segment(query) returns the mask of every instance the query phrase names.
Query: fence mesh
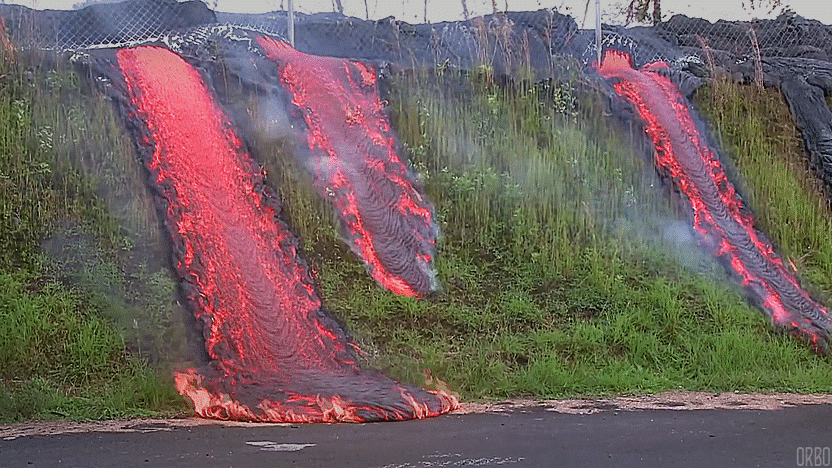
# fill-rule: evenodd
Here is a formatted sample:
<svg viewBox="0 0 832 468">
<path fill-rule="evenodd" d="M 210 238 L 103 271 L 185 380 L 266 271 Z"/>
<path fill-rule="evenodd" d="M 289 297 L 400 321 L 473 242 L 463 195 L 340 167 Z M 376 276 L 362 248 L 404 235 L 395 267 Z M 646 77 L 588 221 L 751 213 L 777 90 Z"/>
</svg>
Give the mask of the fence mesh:
<svg viewBox="0 0 832 468">
<path fill-rule="evenodd" d="M 145 0 L 110 4 L 93 5 L 82 9 L 69 11 L 53 10 L 38 11 L 15 5 L 0 4 L 0 16 L 4 16 L 7 31 L 18 43 L 39 48 L 72 50 L 96 47 L 117 47 L 157 39 L 172 31 L 181 30 L 200 25 L 216 23 L 216 18 L 204 5 L 192 2 L 179 3 L 174 0 L 153 1 Z"/>
<path fill-rule="evenodd" d="M 815 20 L 810 20 L 791 14 L 782 14 L 777 19 L 746 22 L 736 22 L 720 21 L 713 23 L 700 19 L 694 19 L 678 16 L 672 18 L 659 26 L 656 30 L 666 32 L 675 43 L 682 47 L 699 48 L 706 46 L 711 49 L 723 51 L 738 56 L 753 56 L 758 54 L 763 57 L 793 57 L 816 58 L 826 60 L 832 55 L 832 28 Z"/>
<path fill-rule="evenodd" d="M 286 38 L 288 15 L 286 11 L 257 14 L 213 13 L 205 4 L 194 2 L 179 3 L 174 0 L 145 0 L 117 4 L 95 5 L 76 11 L 34 11 L 12 5 L 0 5 L 0 13 L 18 41 L 22 39 L 44 48 L 76 49 L 120 46 L 157 39 L 172 31 L 208 24 L 225 24 L 257 30 Z M 791 14 L 784 14 L 776 19 L 745 22 L 719 21 L 715 23 L 677 15 L 656 26 L 629 28 L 605 25 L 605 32 L 625 37 L 636 34 L 658 37 L 689 54 L 704 56 L 704 48 L 738 57 L 792 57 L 813 58 L 828 61 L 832 55 L 832 27 Z M 364 49 L 414 33 L 417 27 L 430 26 L 432 34 L 421 34 L 426 41 L 439 39 L 450 30 L 468 31 L 469 40 L 483 24 L 482 17 L 457 22 L 454 26 L 442 22 L 429 25 L 415 25 L 389 18 L 366 20 L 330 12 L 310 14 L 297 13 L 296 28 L 302 34 L 350 42 L 357 49 Z M 485 23 L 488 28 L 498 18 L 510 27 L 520 23 L 537 21 L 540 12 L 528 11 L 493 15 Z M 556 42 L 573 40 L 574 34 L 563 37 L 550 36 L 552 51 L 561 50 L 564 45 Z M 370 4 L 364 3 L 361 11 L 369 16 Z M 437 62 L 454 58 L 436 56 Z M 413 11 L 421 11 L 421 3 Z M 403 11 L 408 2 L 402 2 Z"/>
<path fill-rule="evenodd" d="M 93 45 L 106 46 L 118 45 L 126 42 L 137 41 L 147 38 L 156 38 L 176 28 L 177 24 L 174 8 L 171 4 L 151 2 L 118 4 L 105 8 L 92 7 L 80 10 L 75 15 L 67 16 L 68 20 L 57 25 L 57 45 L 61 48 L 68 49 L 85 48 Z"/>
</svg>

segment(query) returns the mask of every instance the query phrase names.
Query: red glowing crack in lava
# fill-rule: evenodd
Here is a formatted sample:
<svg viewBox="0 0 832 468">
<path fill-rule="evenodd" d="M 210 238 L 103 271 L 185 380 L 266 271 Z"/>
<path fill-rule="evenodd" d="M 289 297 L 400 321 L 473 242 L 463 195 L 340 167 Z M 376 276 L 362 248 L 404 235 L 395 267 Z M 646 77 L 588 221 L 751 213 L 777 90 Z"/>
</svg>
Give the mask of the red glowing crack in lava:
<svg viewBox="0 0 832 468">
<path fill-rule="evenodd" d="M 162 47 L 146 46 L 120 50 L 115 54 L 134 109 L 128 117 L 146 126 L 146 136 L 138 141 L 154 185 L 162 200 L 168 229 L 173 240 L 176 269 L 183 282 L 183 290 L 196 316 L 204 322 L 205 347 L 212 362 L 202 368 L 176 374 L 176 388 L 194 402 L 196 413 L 204 417 L 256 421 L 321 422 L 394 420 L 435 416 L 457 407 L 457 398 L 443 391 L 430 392 L 398 383 L 376 371 L 360 369 L 354 360 L 353 345 L 337 322 L 323 308 L 305 263 L 298 257 L 297 241 L 266 201 L 271 195 L 258 166 L 253 162 L 197 70 L 173 52 Z M 429 218 L 430 212 L 409 200 L 417 195 L 408 192 L 399 207 Z M 318 137 L 324 142 L 329 136 L 323 133 Z"/>
<path fill-rule="evenodd" d="M 829 312 L 800 286 L 795 272 L 786 267 L 774 251 L 773 247 L 754 227 L 753 217 L 747 211 L 714 152 L 698 130 L 688 103 L 670 79 L 659 73 L 668 66 L 661 62 L 647 64 L 640 70 L 633 69 L 630 54 L 610 49 L 605 55 L 600 73 L 612 82 L 617 93 L 633 105 L 645 124 L 645 132 L 653 142 L 657 165 L 668 172 L 672 179 L 691 204 L 693 215 L 693 225 L 702 243 L 712 249 L 716 256 L 726 259 L 731 268 L 741 279 L 743 285 L 761 305 L 775 325 L 785 327 L 809 339 L 818 352 L 828 351 L 831 326 Z"/>
<path fill-rule="evenodd" d="M 281 83 L 292 96 L 292 102 L 300 111 L 307 127 L 306 134 L 316 185 L 322 196 L 334 204 L 345 228 L 351 249 L 365 261 L 372 277 L 386 288 L 400 295 L 423 296 L 438 288 L 433 265 L 438 231 L 434 222 L 431 207 L 415 188 L 413 178 L 398 153 L 396 142 L 379 96 L 375 69 L 368 64 L 337 58 L 314 56 L 299 52 L 284 42 L 260 35 L 257 40 L 267 57 L 276 63 Z"/>
</svg>

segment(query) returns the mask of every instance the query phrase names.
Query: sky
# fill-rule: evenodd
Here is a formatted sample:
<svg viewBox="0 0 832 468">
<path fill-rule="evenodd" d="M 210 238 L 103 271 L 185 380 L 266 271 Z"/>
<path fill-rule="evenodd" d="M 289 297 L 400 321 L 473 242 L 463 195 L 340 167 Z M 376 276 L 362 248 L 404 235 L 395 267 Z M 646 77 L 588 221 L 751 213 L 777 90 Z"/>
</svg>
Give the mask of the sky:
<svg viewBox="0 0 832 468">
<path fill-rule="evenodd" d="M 427 1 L 427 22 L 463 20 L 462 0 L 341 0 L 345 14 L 361 18 L 378 19 L 390 16 L 411 23 L 425 22 L 425 1 Z M 719 19 L 734 20 L 746 20 L 776 16 L 777 12 L 769 15 L 766 8 L 751 10 L 742 6 L 750 0 L 725 0 L 714 2 L 687 0 L 662 0 L 663 18 L 668 20 L 672 14 L 679 13 L 715 21 Z M 583 23 L 586 0 L 495 0 L 499 11 L 532 11 L 544 8 L 555 8 L 562 13 L 575 17 L 579 25 Z M 288 0 L 205 0 L 216 11 L 260 13 L 288 8 Z M 824 6 L 826 0 L 782 0 L 797 13 L 807 18 L 816 19 L 826 24 L 832 24 L 832 7 Z M 15 3 L 38 9 L 69 9 L 84 0 L 6 0 L 5 3 Z M 294 0 L 295 10 L 304 13 L 335 11 L 335 0 Z M 603 22 L 621 24 L 621 6 L 626 0 L 601 0 Z M 492 0 L 465 0 L 471 16 L 492 13 Z M 590 0 L 590 8 L 584 27 L 593 27 L 595 20 L 595 0 Z M 756 0 L 765 4 L 767 0 Z"/>
</svg>

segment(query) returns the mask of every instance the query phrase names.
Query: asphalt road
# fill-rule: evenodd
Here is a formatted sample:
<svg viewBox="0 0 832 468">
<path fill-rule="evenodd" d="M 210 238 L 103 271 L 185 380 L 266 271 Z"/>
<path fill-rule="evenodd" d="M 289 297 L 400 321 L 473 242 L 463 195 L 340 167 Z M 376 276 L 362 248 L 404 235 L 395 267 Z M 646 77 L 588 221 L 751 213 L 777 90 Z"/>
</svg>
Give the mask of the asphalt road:
<svg viewBox="0 0 832 468">
<path fill-rule="evenodd" d="M 590 414 L 563 414 L 540 407 L 522 407 L 498 413 L 449 415 L 433 419 L 395 423 L 320 425 L 201 425 L 185 427 L 175 423 L 141 422 L 126 426 L 130 432 L 103 432 L 7 437 L 0 441 L 0 466 L 7 467 L 262 467 L 344 467 L 403 468 L 504 466 L 509 468 L 562 466 L 611 467 L 769 467 L 832 466 L 828 451 L 832 445 L 832 404 L 818 404 L 775 410 L 651 410 L 623 411 L 610 409 Z"/>
</svg>

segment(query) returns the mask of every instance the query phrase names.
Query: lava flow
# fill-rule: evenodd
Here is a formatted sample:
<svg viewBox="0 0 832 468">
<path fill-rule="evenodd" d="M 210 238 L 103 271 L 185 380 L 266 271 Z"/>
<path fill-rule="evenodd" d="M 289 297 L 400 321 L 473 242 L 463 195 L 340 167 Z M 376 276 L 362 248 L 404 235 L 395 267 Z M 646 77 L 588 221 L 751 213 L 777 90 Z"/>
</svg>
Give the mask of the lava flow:
<svg viewBox="0 0 832 468">
<path fill-rule="evenodd" d="M 456 408 L 457 398 L 442 391 L 431 392 L 403 385 L 378 372 L 360 369 L 354 358 L 354 346 L 339 323 L 323 307 L 306 265 L 298 255 L 298 241 L 276 216 L 277 201 L 265 183 L 260 167 L 252 161 L 225 114 L 221 111 L 200 73 L 174 52 L 154 45 L 118 50 L 115 55 L 125 95 L 125 113 L 133 129 L 173 241 L 174 261 L 184 294 L 198 319 L 204 324 L 205 345 L 211 364 L 175 375 L 178 391 L 193 401 L 197 414 L 207 418 L 284 422 L 357 422 L 431 417 Z"/>
<path fill-rule="evenodd" d="M 265 55 L 276 64 L 281 83 L 292 96 L 292 102 L 299 110 L 307 126 L 306 134 L 315 185 L 320 195 L 334 203 L 351 249 L 364 260 L 371 276 L 387 289 L 402 295 L 423 296 L 438 289 L 433 263 L 438 232 L 430 205 L 417 191 L 412 175 L 398 154 L 397 145 L 378 93 L 376 70 L 368 64 L 337 58 L 313 56 L 299 52 L 284 42 L 260 35 L 257 40 Z"/>
<path fill-rule="evenodd" d="M 713 250 L 716 256 L 725 259 L 728 266 L 741 280 L 744 287 L 759 304 L 775 325 L 787 328 L 809 340 L 818 352 L 828 352 L 832 322 L 828 311 L 800 286 L 796 273 L 787 267 L 774 251 L 773 246 L 753 226 L 754 221 L 726 174 L 715 152 L 698 129 L 689 105 L 673 82 L 660 72 L 669 68 L 661 62 L 647 64 L 639 70 L 633 69 L 631 55 L 610 49 L 605 55 L 600 73 L 612 83 L 617 93 L 635 107 L 645 126 L 645 132 L 654 144 L 656 164 L 668 173 L 678 188 L 686 197 L 692 208 L 693 224 L 702 244 Z"/>
</svg>

